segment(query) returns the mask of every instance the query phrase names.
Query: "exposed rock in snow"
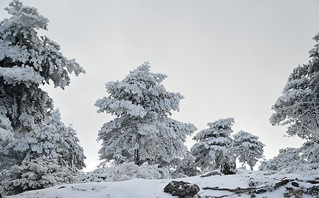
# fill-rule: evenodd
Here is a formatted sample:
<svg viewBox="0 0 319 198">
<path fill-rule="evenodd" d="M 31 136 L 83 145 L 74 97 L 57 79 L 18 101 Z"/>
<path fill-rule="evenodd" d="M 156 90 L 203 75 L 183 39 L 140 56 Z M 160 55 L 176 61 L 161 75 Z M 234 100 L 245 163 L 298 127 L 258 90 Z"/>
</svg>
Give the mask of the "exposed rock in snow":
<svg viewBox="0 0 319 198">
<path fill-rule="evenodd" d="M 188 197 L 190 198 L 195 196 L 200 190 L 199 186 L 195 184 L 192 184 L 188 182 L 180 181 L 173 181 L 164 187 L 164 192 L 172 194 L 174 196 L 184 197 Z"/>
</svg>

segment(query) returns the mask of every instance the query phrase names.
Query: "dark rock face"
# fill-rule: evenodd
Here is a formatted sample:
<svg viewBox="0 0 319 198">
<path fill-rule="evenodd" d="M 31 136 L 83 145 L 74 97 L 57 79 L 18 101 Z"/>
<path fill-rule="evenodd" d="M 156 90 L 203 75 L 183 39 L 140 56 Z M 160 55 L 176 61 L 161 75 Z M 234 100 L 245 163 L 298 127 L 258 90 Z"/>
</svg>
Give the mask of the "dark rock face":
<svg viewBox="0 0 319 198">
<path fill-rule="evenodd" d="M 179 196 L 179 198 L 190 198 L 195 196 L 200 190 L 200 188 L 195 184 L 191 184 L 187 182 L 179 181 L 173 181 L 164 187 L 164 192 L 172 194 L 174 196 Z"/>
</svg>

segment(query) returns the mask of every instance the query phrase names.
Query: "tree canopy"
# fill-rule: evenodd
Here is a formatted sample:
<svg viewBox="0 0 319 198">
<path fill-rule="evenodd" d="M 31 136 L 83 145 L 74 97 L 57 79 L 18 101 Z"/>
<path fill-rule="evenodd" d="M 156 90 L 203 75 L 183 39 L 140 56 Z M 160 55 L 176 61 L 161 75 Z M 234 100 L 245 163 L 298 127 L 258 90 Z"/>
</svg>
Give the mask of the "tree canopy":
<svg viewBox="0 0 319 198">
<path fill-rule="evenodd" d="M 310 59 L 308 63 L 301 65 L 294 69 L 290 75 L 287 83 L 283 90 L 282 94 L 271 108 L 276 112 L 269 118 L 272 125 L 281 124 L 289 126 L 287 132 L 290 135 L 296 135 L 304 139 L 314 139 L 319 140 L 319 92 L 319 32 L 314 38 L 316 43 L 313 49 L 309 52 L 310 56 Z"/>
<path fill-rule="evenodd" d="M 39 14 L 36 8 L 25 6 L 18 0 L 13 0 L 6 9 L 11 17 L 0 22 L 0 125 L 0 167 L 9 169 L 12 165 L 21 164 L 23 160 L 30 160 L 30 153 L 35 151 L 33 145 L 38 141 L 42 134 L 43 124 L 54 108 L 53 101 L 46 92 L 41 89 L 40 85 L 53 83 L 55 87 L 59 87 L 63 89 L 70 84 L 71 79 L 69 75 L 73 73 L 77 76 L 81 73 L 85 73 L 84 69 L 73 59 L 67 59 L 60 51 L 60 46 L 56 43 L 45 36 L 38 36 L 38 29 L 47 30 L 48 20 L 43 16 Z"/>
<path fill-rule="evenodd" d="M 211 170 L 220 169 L 221 165 L 227 154 L 232 142 L 230 135 L 233 131 L 231 128 L 234 123 L 234 118 L 228 118 L 224 119 L 220 119 L 214 122 L 210 122 L 207 124 L 209 128 L 199 131 L 192 139 L 198 141 L 191 147 L 191 153 L 195 156 L 196 160 L 195 161 L 196 165 L 202 169 L 202 171 L 207 170 Z"/>
<path fill-rule="evenodd" d="M 103 98 L 98 100 L 95 105 L 99 108 L 97 112 L 103 112 L 117 116 L 116 118 L 104 124 L 98 135 L 98 140 L 102 140 L 102 147 L 99 152 L 101 160 L 107 160 L 105 161 L 115 160 L 117 163 L 147 161 L 154 163 L 166 164 L 176 157 L 183 157 L 186 153 L 187 149 L 184 143 L 186 140 L 186 136 L 192 134 L 196 129 L 194 125 L 180 122 L 169 117 L 172 111 L 178 111 L 180 100 L 184 98 L 181 94 L 167 91 L 161 83 L 167 76 L 164 74 L 154 73 L 150 72 L 150 66 L 147 61 L 127 75 L 122 81 L 108 82 L 106 88 L 109 96 Z"/>
</svg>

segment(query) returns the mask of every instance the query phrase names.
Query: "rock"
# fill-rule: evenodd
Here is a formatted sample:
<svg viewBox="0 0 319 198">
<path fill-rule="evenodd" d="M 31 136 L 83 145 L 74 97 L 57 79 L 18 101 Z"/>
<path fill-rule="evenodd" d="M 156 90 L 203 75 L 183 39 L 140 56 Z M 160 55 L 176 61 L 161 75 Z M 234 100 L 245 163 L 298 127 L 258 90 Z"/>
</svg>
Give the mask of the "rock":
<svg viewBox="0 0 319 198">
<path fill-rule="evenodd" d="M 179 198 L 190 198 L 195 196 L 200 190 L 200 189 L 197 184 L 192 184 L 187 182 L 181 181 L 173 181 L 169 183 L 169 184 L 165 186 L 164 191 L 164 192 L 172 194 L 174 196 L 179 196 Z"/>
<path fill-rule="evenodd" d="M 290 187 L 286 187 L 287 192 L 284 193 L 284 197 L 290 197 L 288 198 L 292 197 L 297 198 L 302 198 L 303 196 L 302 197 L 303 193 L 303 189 L 294 189 Z"/>
<path fill-rule="evenodd" d="M 201 189 L 206 190 L 223 191 L 227 191 L 232 192 L 238 195 L 246 193 L 251 195 L 256 194 L 261 194 L 267 192 L 267 186 L 266 188 L 264 187 L 258 187 L 246 188 L 242 188 L 238 187 L 234 189 L 228 188 L 211 187 L 204 187 Z"/>
<path fill-rule="evenodd" d="M 309 195 L 319 197 L 319 186 L 311 186 L 313 187 L 307 188 L 304 192 L 304 193 Z"/>
<path fill-rule="evenodd" d="M 299 187 L 299 183 L 295 182 L 290 183 L 293 185 L 291 186 L 298 187 Z"/>
<path fill-rule="evenodd" d="M 291 179 L 282 179 L 281 181 L 276 183 L 273 188 L 276 189 L 277 189 L 282 186 L 283 186 L 292 181 L 294 180 Z"/>
</svg>

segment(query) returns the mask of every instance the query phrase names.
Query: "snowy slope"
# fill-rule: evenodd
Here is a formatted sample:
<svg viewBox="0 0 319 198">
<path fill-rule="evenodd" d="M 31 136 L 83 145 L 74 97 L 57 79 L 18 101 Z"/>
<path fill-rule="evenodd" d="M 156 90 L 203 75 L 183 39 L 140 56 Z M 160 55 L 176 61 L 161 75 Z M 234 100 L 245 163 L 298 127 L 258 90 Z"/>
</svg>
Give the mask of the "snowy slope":
<svg viewBox="0 0 319 198">
<path fill-rule="evenodd" d="M 268 172 L 254 171 L 238 170 L 237 175 L 218 175 L 206 177 L 201 177 L 199 176 L 179 179 L 175 179 L 197 184 L 201 189 L 199 193 L 200 197 L 211 196 L 209 197 L 215 196 L 230 195 L 226 197 L 238 197 L 240 196 L 231 191 L 209 190 L 204 190 L 205 187 L 215 187 L 231 189 L 235 189 L 239 187 L 242 189 L 264 187 L 262 188 L 270 189 L 280 182 L 286 180 L 292 180 L 299 185 L 298 187 L 292 186 L 292 181 L 271 191 L 260 194 L 256 194 L 256 197 L 283 197 L 283 195 L 286 191 L 286 187 L 293 187 L 294 189 L 307 188 L 314 186 L 319 186 L 319 184 L 310 184 L 309 181 L 319 181 L 319 172 L 302 172 L 291 174 L 287 174 L 279 173 L 271 174 Z M 118 182 L 111 182 L 93 183 L 77 184 L 63 185 L 41 190 L 27 192 L 14 196 L 9 197 L 11 198 L 84 198 L 88 197 L 93 198 L 155 198 L 168 198 L 173 197 L 169 194 L 163 192 L 164 187 L 173 179 L 157 180 L 133 179 L 133 180 Z M 240 197 L 251 197 L 249 194 L 245 194 Z M 303 194 L 303 197 L 314 197 L 312 196 Z"/>
</svg>

